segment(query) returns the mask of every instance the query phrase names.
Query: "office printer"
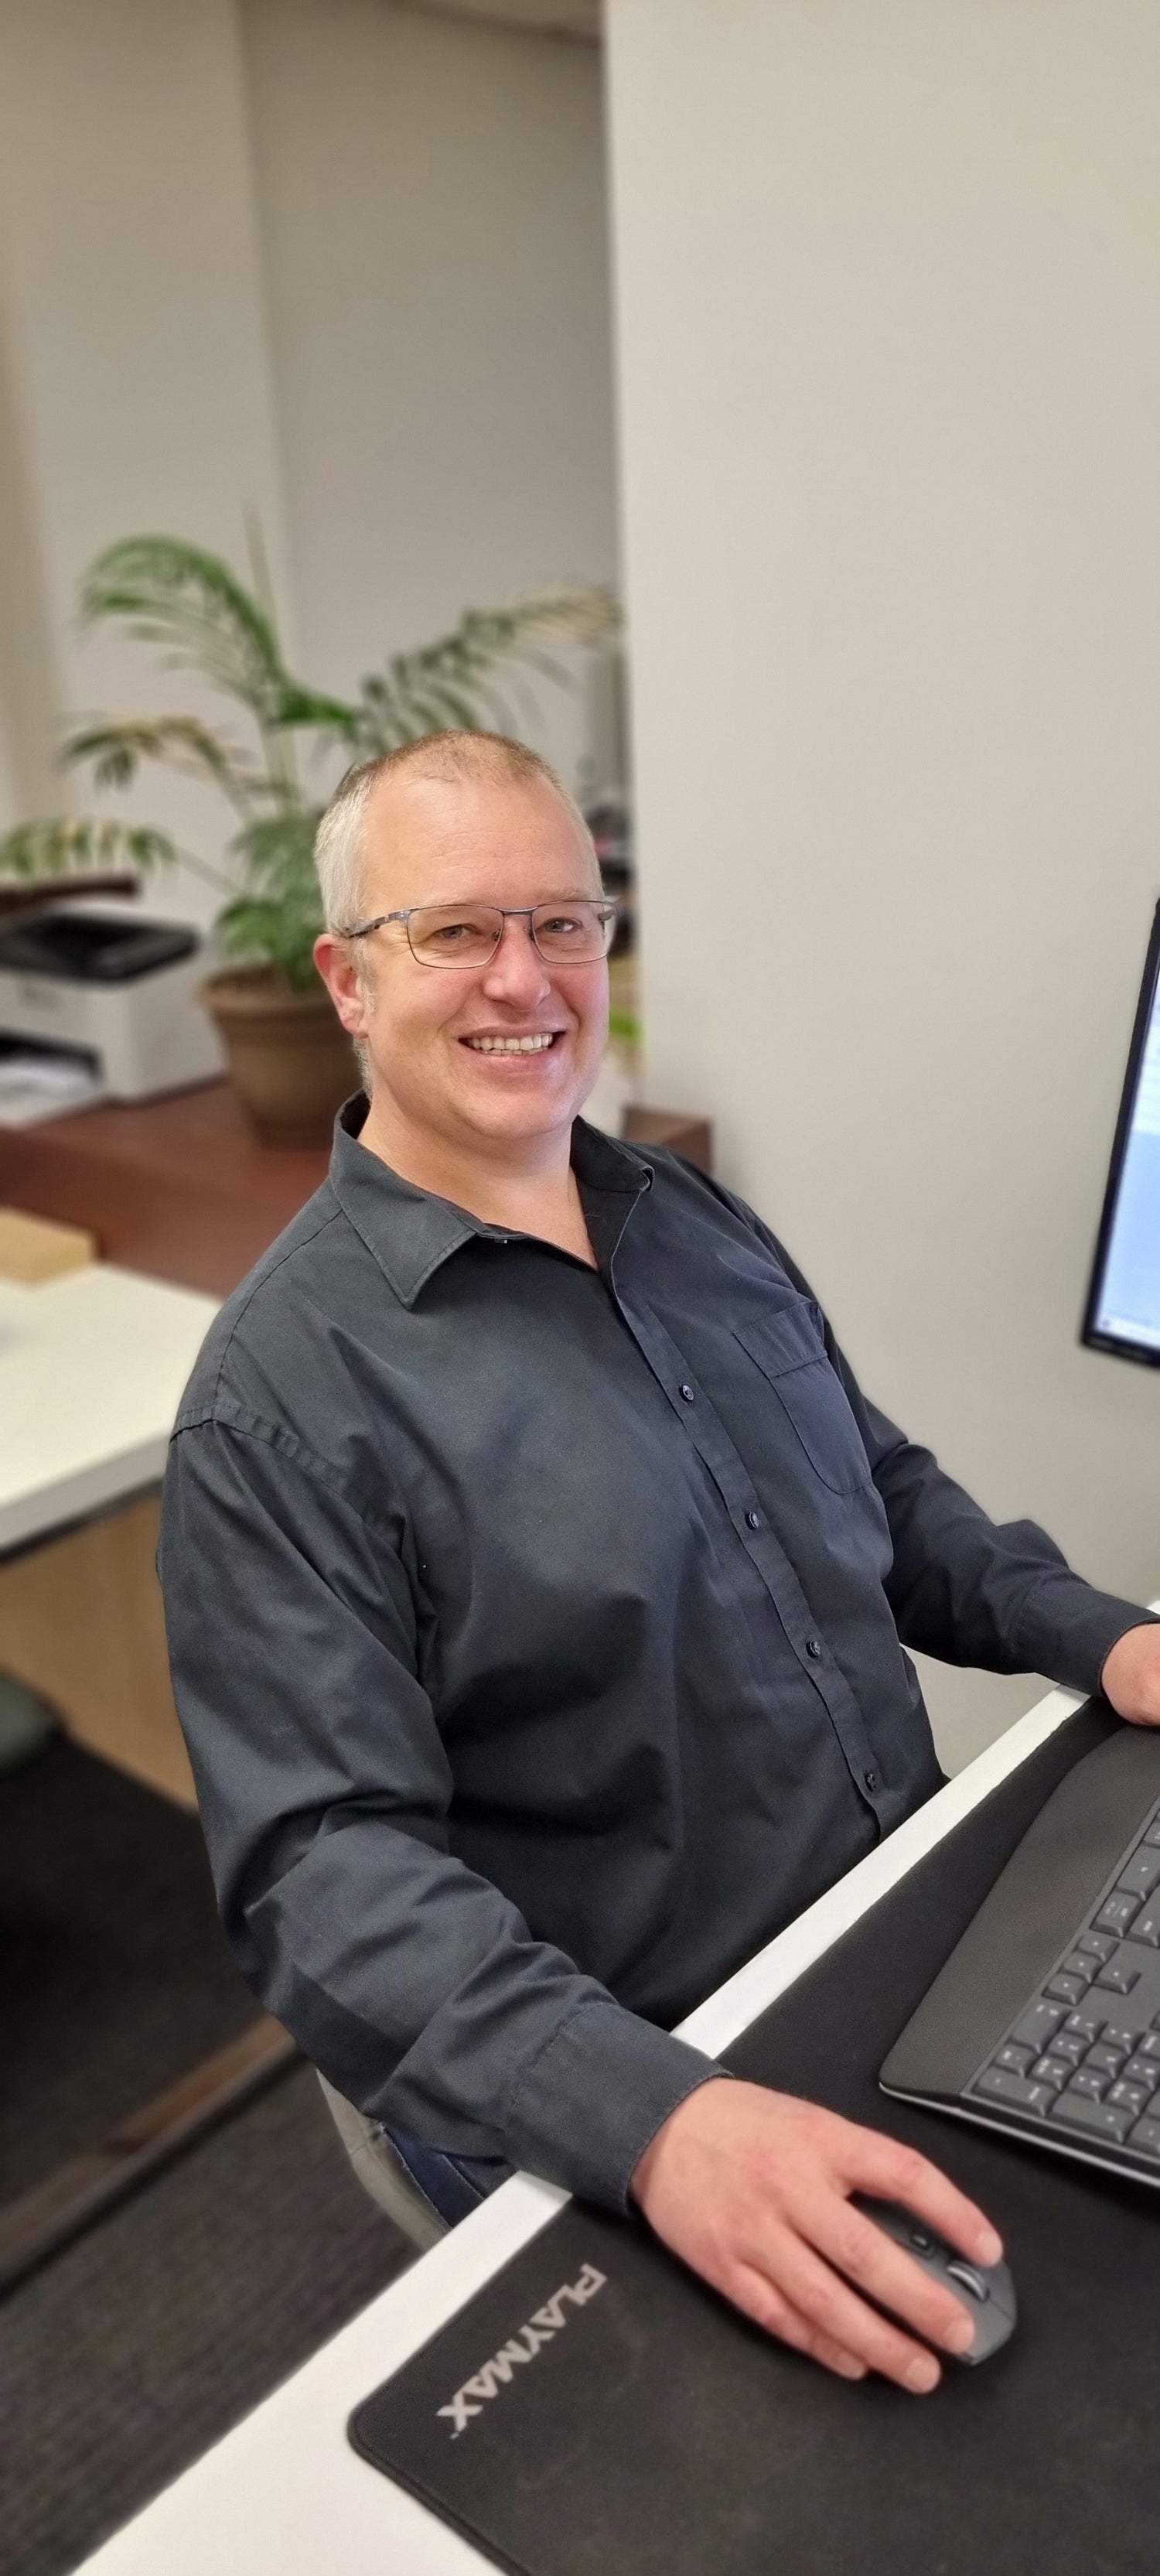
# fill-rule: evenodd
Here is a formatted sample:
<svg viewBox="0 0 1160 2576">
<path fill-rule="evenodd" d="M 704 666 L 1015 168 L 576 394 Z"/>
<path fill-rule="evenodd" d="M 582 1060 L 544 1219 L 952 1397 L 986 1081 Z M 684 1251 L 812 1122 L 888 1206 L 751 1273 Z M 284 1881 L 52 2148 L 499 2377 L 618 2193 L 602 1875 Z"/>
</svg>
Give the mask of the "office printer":
<svg viewBox="0 0 1160 2576">
<path fill-rule="evenodd" d="M 196 996 L 214 961 L 200 932 L 188 925 L 136 916 L 91 902 L 70 901 L 41 907 L 0 930 L 0 1125 L 25 1125 L 97 1099 L 136 1101 L 214 1077 L 224 1068 L 216 1031 Z"/>
</svg>

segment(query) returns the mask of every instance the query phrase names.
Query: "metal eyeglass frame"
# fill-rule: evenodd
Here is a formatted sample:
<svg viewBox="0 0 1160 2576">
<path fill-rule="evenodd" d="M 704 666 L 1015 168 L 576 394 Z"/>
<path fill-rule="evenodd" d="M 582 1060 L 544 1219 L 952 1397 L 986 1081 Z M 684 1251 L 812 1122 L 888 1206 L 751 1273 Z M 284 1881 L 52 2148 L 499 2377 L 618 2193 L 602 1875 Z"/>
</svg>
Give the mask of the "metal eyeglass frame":
<svg viewBox="0 0 1160 2576">
<path fill-rule="evenodd" d="M 562 895 L 532 907 L 502 907 L 488 905 L 481 907 L 500 915 L 501 927 L 487 959 L 478 961 L 480 965 L 491 962 L 503 940 L 503 925 L 511 918 L 527 919 L 532 944 L 547 963 L 554 965 L 568 962 L 547 955 L 540 947 L 533 924 L 536 913 L 551 910 L 553 906 L 570 902 L 590 902 L 602 921 L 604 932 L 603 957 L 609 956 L 619 908 L 610 898 Z M 419 956 L 411 940 L 410 923 L 414 913 L 453 910 L 454 904 L 429 903 L 387 913 L 338 931 L 335 935 L 345 939 L 361 938 L 388 924 L 400 922 L 406 926 L 408 943 L 415 961 L 435 970 L 442 968 L 457 970 L 457 961 L 450 957 L 445 960 Z M 573 962 L 596 963 L 598 957 Z"/>
</svg>

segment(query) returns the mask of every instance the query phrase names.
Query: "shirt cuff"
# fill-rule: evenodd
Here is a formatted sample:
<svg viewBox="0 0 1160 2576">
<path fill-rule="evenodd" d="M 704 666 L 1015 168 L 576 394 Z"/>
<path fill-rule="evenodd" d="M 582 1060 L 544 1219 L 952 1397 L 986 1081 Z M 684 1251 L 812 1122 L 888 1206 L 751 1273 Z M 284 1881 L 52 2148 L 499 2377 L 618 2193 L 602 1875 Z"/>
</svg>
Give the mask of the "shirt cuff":
<svg viewBox="0 0 1160 2576">
<path fill-rule="evenodd" d="M 516 2091 L 506 2125 L 507 2153 L 514 2164 L 620 2213 L 628 2210 L 630 2181 L 640 2158 L 669 2114 L 700 2085 L 726 2072 L 704 2054 L 609 2000 L 582 2005 L 545 2046 Z"/>
<path fill-rule="evenodd" d="M 1100 1592 L 1068 1572 L 1046 1574 L 1032 1589 L 1019 1622 L 1019 1647 L 1029 1669 L 1041 1671 L 1057 1683 L 1093 1695 L 1099 1692 L 1102 1668 L 1113 1646 L 1129 1629 L 1144 1624 L 1156 1624 L 1156 1615 L 1146 1608 Z"/>
</svg>

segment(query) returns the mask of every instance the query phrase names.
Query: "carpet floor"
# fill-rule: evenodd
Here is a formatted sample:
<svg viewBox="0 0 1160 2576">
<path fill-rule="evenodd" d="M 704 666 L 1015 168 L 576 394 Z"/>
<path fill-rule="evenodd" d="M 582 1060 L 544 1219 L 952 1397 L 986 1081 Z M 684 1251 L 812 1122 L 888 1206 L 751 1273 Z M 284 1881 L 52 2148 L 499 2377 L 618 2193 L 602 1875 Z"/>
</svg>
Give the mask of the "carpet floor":
<svg viewBox="0 0 1160 2576">
<path fill-rule="evenodd" d="M 0 2201 L 21 2193 L 241 2031 L 258 2009 L 230 1960 L 220 1931 L 201 1831 L 197 1818 L 58 1735 L 0 1780 Z"/>
<path fill-rule="evenodd" d="M 64 2576 L 387 2285 L 412 2251 L 356 2184 L 312 2071 L 299 2065 L 6 2297 L 0 2307 L 0 2576 Z"/>
</svg>

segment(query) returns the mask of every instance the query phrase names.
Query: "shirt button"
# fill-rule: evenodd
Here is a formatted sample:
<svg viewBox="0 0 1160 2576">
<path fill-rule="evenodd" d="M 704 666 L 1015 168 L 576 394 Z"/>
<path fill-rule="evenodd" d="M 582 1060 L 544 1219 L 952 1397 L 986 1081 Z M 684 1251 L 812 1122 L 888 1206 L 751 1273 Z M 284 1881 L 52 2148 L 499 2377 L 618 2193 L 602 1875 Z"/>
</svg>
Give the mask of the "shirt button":
<svg viewBox="0 0 1160 2576">
<path fill-rule="evenodd" d="M 806 1641 L 806 1652 L 810 1658 L 816 1660 L 820 1658 L 822 1651 L 821 1644 L 817 1636 L 810 1636 Z"/>
<path fill-rule="evenodd" d="M 679 1394 L 684 1401 L 691 1404 L 695 1401 L 694 1390 L 687 1382 L 681 1384 L 679 1388 Z"/>
<path fill-rule="evenodd" d="M 867 1791 L 871 1793 L 877 1792 L 878 1784 L 878 1775 L 875 1769 L 867 1769 L 864 1774 L 864 1780 Z"/>
<path fill-rule="evenodd" d="M 746 1521 L 749 1528 L 754 1531 L 758 1530 L 761 1526 L 760 1514 L 755 1510 L 751 1509 L 746 1514 Z"/>
</svg>

